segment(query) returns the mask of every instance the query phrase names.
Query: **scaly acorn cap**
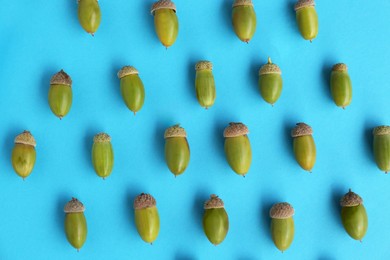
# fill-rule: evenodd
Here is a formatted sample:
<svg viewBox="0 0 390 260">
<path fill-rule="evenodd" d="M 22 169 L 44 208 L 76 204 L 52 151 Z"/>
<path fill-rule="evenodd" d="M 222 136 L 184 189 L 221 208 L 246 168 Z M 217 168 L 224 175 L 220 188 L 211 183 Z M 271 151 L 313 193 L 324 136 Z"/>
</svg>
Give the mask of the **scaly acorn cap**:
<svg viewBox="0 0 390 260">
<path fill-rule="evenodd" d="M 178 124 L 173 126 L 172 126 L 166 129 L 165 134 L 164 132 L 164 137 L 165 139 L 173 137 L 182 137 L 186 138 L 187 136 L 185 129 L 179 126 L 181 125 Z"/>
<path fill-rule="evenodd" d="M 249 6 L 253 6 L 253 4 L 252 0 L 235 0 L 234 4 L 233 2 L 233 7 L 240 6 L 248 5 Z"/>
<path fill-rule="evenodd" d="M 149 194 L 142 193 L 136 197 L 133 205 L 134 209 L 141 209 L 148 208 L 156 206 L 156 201 L 153 196 Z"/>
<path fill-rule="evenodd" d="M 210 195 L 210 199 L 205 202 L 204 205 L 204 209 L 225 208 L 224 207 L 224 203 L 217 195 L 214 194 Z"/>
<path fill-rule="evenodd" d="M 224 132 L 223 134 L 225 138 L 236 137 L 245 135 L 249 134 L 249 130 L 247 126 L 242 123 L 235 123 L 231 122 L 233 123 L 229 123 L 229 126 L 225 128 Z"/>
<path fill-rule="evenodd" d="M 291 135 L 293 138 L 296 137 L 310 135 L 314 134 L 312 128 L 308 125 L 304 123 L 297 123 L 293 130 L 291 131 Z"/>
<path fill-rule="evenodd" d="M 278 65 L 272 63 L 271 58 L 268 58 L 268 63 L 262 66 L 259 71 L 259 75 L 270 74 L 282 74 L 281 70 Z"/>
<path fill-rule="evenodd" d="M 126 76 L 133 74 L 139 74 L 138 70 L 135 67 L 131 66 L 124 66 L 117 74 L 118 78 L 120 79 Z"/>
<path fill-rule="evenodd" d="M 379 126 L 374 128 L 373 133 L 374 137 L 376 135 L 389 135 L 390 133 L 390 126 L 382 125 L 384 126 Z"/>
<path fill-rule="evenodd" d="M 332 71 L 339 71 L 344 72 L 345 70 L 345 73 L 348 69 L 347 65 L 343 63 L 337 63 L 339 64 L 335 64 L 332 69 Z"/>
<path fill-rule="evenodd" d="M 176 7 L 174 3 L 172 1 L 168 0 L 160 0 L 156 2 L 152 5 L 151 12 L 151 14 L 154 15 L 154 12 L 159 9 L 172 9 L 175 13 L 176 11 Z"/>
<path fill-rule="evenodd" d="M 349 192 L 344 195 L 341 199 L 340 201 L 340 205 L 343 207 L 350 207 L 357 206 L 363 204 L 363 199 L 357 194 L 351 191 L 351 189 L 349 189 Z"/>
<path fill-rule="evenodd" d="M 302 8 L 306 7 L 315 6 L 315 1 L 313 0 L 299 0 L 295 5 L 294 7 L 295 11 L 296 11 Z"/>
<path fill-rule="evenodd" d="M 109 142 L 111 141 L 111 137 L 108 134 L 104 133 L 99 133 L 95 135 L 93 140 L 95 144 L 96 143 L 100 143 Z"/>
<path fill-rule="evenodd" d="M 198 61 L 200 62 L 196 63 L 195 68 L 196 71 L 205 70 L 212 70 L 213 68 L 213 66 L 211 62 L 209 61 Z"/>
<path fill-rule="evenodd" d="M 50 81 L 50 85 L 58 84 L 59 85 L 66 85 L 71 87 L 72 83 L 72 79 L 71 78 L 67 73 L 62 70 L 60 71 L 54 75 L 52 77 Z"/>
<path fill-rule="evenodd" d="M 65 213 L 78 213 L 86 211 L 84 206 L 78 199 L 74 198 L 71 199 L 73 200 L 71 200 L 65 205 L 64 210 Z"/>
<path fill-rule="evenodd" d="M 284 219 L 289 218 L 293 216 L 295 212 L 293 207 L 288 203 L 287 202 L 284 202 L 280 203 L 274 204 L 270 210 L 269 214 L 271 218 L 278 219 Z"/>
<path fill-rule="evenodd" d="M 21 144 L 30 145 L 34 147 L 36 146 L 36 141 L 32 135 L 29 131 L 23 131 L 23 132 L 15 137 L 14 142 L 16 144 Z"/>
</svg>

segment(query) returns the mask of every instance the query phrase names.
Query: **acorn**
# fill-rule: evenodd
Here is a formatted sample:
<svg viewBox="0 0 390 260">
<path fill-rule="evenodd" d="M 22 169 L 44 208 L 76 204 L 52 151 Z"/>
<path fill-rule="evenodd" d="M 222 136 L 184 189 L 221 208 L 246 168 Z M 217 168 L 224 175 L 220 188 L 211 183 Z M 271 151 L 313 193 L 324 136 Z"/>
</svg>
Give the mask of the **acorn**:
<svg viewBox="0 0 390 260">
<path fill-rule="evenodd" d="M 186 169 L 189 163 L 190 157 L 190 150 L 185 129 L 181 127 L 177 124 L 167 129 L 164 134 L 165 142 L 165 159 L 168 167 L 171 172 L 176 176 L 182 174 Z"/>
<path fill-rule="evenodd" d="M 135 222 L 137 230 L 139 234 L 144 241 L 148 243 L 153 243 L 156 239 L 159 233 L 160 227 L 160 221 L 158 211 L 156 205 L 156 201 L 152 195 L 148 194 L 141 193 L 140 195 L 135 198 L 134 202 L 135 218 Z"/>
<path fill-rule="evenodd" d="M 36 161 L 36 152 L 35 148 L 37 143 L 32 135 L 29 131 L 25 131 L 17 136 L 14 141 L 15 144 L 12 153 L 11 160 L 13 168 L 17 175 L 18 175 L 24 179 L 30 175 L 32 171 Z"/>
<path fill-rule="evenodd" d="M 213 105 L 215 101 L 216 96 L 216 92 L 214 79 L 212 71 L 213 67 L 212 63 L 209 61 L 201 61 L 196 64 L 195 68 L 196 72 L 195 86 L 197 99 L 201 106 L 207 109 Z"/>
<path fill-rule="evenodd" d="M 365 235 L 368 227 L 368 219 L 366 211 L 363 202 L 362 198 L 357 194 L 351 191 L 350 188 L 349 192 L 344 195 L 340 201 L 341 209 L 341 215 L 342 223 L 346 231 L 353 239 L 361 241 Z"/>
<path fill-rule="evenodd" d="M 331 94 L 336 105 L 343 108 L 343 109 L 351 103 L 352 97 L 352 86 L 350 78 L 348 74 L 347 64 L 339 63 L 333 66 L 331 74 L 330 86 L 331 88 Z"/>
<path fill-rule="evenodd" d="M 292 130 L 291 135 L 293 138 L 293 149 L 296 160 L 301 167 L 305 170 L 311 172 L 316 160 L 316 148 L 314 140 L 312 136 L 313 132 L 312 128 L 308 125 L 304 123 L 297 123 L 295 128 Z"/>
<path fill-rule="evenodd" d="M 84 244 L 86 240 L 87 236 L 87 224 L 86 219 L 84 214 L 85 208 L 83 204 L 75 198 L 71 198 L 73 199 L 67 203 L 64 208 L 65 216 L 65 232 L 68 242 L 75 248 L 79 251 Z"/>
<path fill-rule="evenodd" d="M 53 113 L 60 119 L 67 115 L 70 110 L 72 103 L 72 90 L 71 86 L 72 84 L 72 80 L 70 76 L 62 70 L 61 70 L 52 77 L 50 81 L 50 85 L 48 99 L 50 108 Z"/>
<path fill-rule="evenodd" d="M 151 13 L 154 17 L 155 30 L 158 37 L 161 43 L 167 48 L 173 45 L 176 40 L 178 34 L 179 26 L 178 19 L 176 13 L 176 6 L 172 1 L 168 0 L 159 0 L 153 4 L 151 9 Z"/>
<path fill-rule="evenodd" d="M 97 30 L 100 24 L 101 20 L 101 13 L 100 8 L 98 2 L 98 0 L 78 0 L 78 17 L 80 24 L 85 31 L 93 36 L 94 36 L 94 34 Z"/>
<path fill-rule="evenodd" d="M 110 175 L 112 171 L 114 163 L 114 155 L 112 146 L 111 142 L 111 138 L 108 134 L 104 133 L 100 133 L 95 135 L 93 140 L 92 153 L 92 163 L 95 170 L 96 174 L 104 179 Z"/>
<path fill-rule="evenodd" d="M 211 243 L 216 246 L 223 242 L 228 232 L 229 226 L 229 221 L 227 213 L 224 207 L 224 202 L 216 195 L 212 194 L 209 199 L 204 203 L 204 207 L 205 211 L 203 217 L 203 229 L 206 236 Z"/>
<path fill-rule="evenodd" d="M 375 161 L 379 169 L 387 174 L 390 170 L 390 126 L 388 126 L 382 125 L 384 126 L 379 126 L 373 129 L 373 148 Z"/>
<path fill-rule="evenodd" d="M 282 91 L 283 81 L 281 75 L 281 70 L 278 65 L 272 63 L 271 58 L 268 58 L 268 63 L 262 66 L 259 71 L 259 80 L 258 82 L 260 91 L 263 98 L 266 102 L 272 105 L 278 100 L 280 96 Z"/>
<path fill-rule="evenodd" d="M 256 13 L 255 13 L 252 0 L 235 0 L 233 5 L 232 16 L 232 21 L 234 30 L 239 39 L 244 42 L 248 43 L 252 38 L 256 30 Z"/>
<path fill-rule="evenodd" d="M 315 9 L 315 4 L 314 0 L 300 0 L 295 4 L 296 18 L 299 30 L 302 36 L 305 40 L 310 40 L 310 43 L 317 36 L 318 32 L 318 18 L 317 13 Z"/>
<path fill-rule="evenodd" d="M 122 97 L 128 109 L 132 111 L 135 115 L 142 107 L 144 103 L 145 96 L 145 92 L 143 83 L 138 74 L 139 74 L 138 70 L 131 66 L 124 66 L 118 73 L 118 77 L 120 80 L 120 86 Z"/>
<path fill-rule="evenodd" d="M 295 232 L 293 216 L 295 212 L 292 206 L 286 202 L 278 203 L 273 205 L 271 209 L 269 214 L 271 218 L 271 231 L 272 239 L 276 247 L 283 252 L 289 248 L 293 241 Z"/>
<path fill-rule="evenodd" d="M 224 148 L 227 160 L 229 164 L 233 171 L 240 175 L 245 176 L 249 170 L 251 164 L 252 158 L 252 154 L 251 147 L 249 139 L 247 135 L 249 132 L 247 126 L 242 123 L 229 123 L 229 126 L 225 128 L 224 133 L 225 141 Z"/>
</svg>

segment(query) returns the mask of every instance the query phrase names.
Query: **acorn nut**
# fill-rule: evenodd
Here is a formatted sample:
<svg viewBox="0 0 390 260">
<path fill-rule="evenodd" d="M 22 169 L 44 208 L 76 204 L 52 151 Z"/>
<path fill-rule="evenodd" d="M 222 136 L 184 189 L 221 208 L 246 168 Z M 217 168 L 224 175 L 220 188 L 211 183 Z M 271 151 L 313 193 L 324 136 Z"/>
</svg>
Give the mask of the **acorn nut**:
<svg viewBox="0 0 390 260">
<path fill-rule="evenodd" d="M 201 106 L 207 109 L 213 105 L 215 101 L 216 96 L 216 92 L 215 83 L 212 71 L 213 67 L 212 63 L 208 61 L 201 61 L 196 64 L 195 68 L 196 72 L 195 85 L 197 100 Z"/>
<path fill-rule="evenodd" d="M 149 194 L 142 193 L 134 199 L 135 221 L 136 227 L 139 234 L 144 241 L 148 243 L 153 243 L 156 239 L 159 233 L 160 227 L 160 221 L 155 198 Z"/>
<path fill-rule="evenodd" d="M 182 174 L 186 169 L 189 163 L 190 157 L 190 150 L 185 129 L 177 125 L 173 125 L 175 126 L 170 127 L 166 130 L 164 134 L 165 142 L 165 159 L 168 167 L 171 172 L 176 176 Z"/>
<path fill-rule="evenodd" d="M 100 133 L 95 135 L 93 140 L 92 153 L 92 163 L 95 170 L 96 174 L 104 179 L 110 175 L 112 171 L 114 163 L 114 157 L 113 148 L 111 142 L 111 138 L 108 134 L 104 133 Z"/>
<path fill-rule="evenodd" d="M 154 17 L 155 30 L 158 37 L 161 43 L 167 48 L 173 45 L 176 40 L 178 34 L 179 26 L 178 19 L 176 13 L 176 6 L 172 1 L 168 0 L 159 0 L 153 4 L 151 9 L 151 13 Z"/>
<path fill-rule="evenodd" d="M 79 251 L 84 244 L 86 240 L 87 236 L 87 224 L 86 219 L 84 214 L 85 208 L 83 204 L 75 198 L 71 198 L 73 199 L 67 203 L 64 208 L 64 212 L 66 213 L 65 218 L 65 232 L 68 242 L 75 248 Z"/>
<path fill-rule="evenodd" d="M 308 125 L 304 123 L 297 123 L 297 126 L 292 130 L 291 135 L 293 138 L 293 149 L 296 160 L 301 167 L 305 170 L 311 172 L 316 160 L 316 148 L 314 140 L 312 136 L 313 132 L 312 128 Z"/>
<path fill-rule="evenodd" d="M 120 80 L 120 84 L 121 94 L 124 101 L 129 110 L 130 110 L 135 114 L 143 107 L 145 96 L 145 92 L 143 83 L 138 74 L 139 74 L 137 69 L 131 66 L 124 66 L 118 73 L 118 77 Z"/>
<path fill-rule="evenodd" d="M 271 58 L 268 58 L 268 63 L 262 66 L 259 71 L 259 80 L 258 82 L 260 91 L 263 98 L 266 102 L 272 105 L 278 100 L 281 94 L 282 90 L 283 81 L 281 75 L 281 71 L 278 65 L 272 63 Z"/>
<path fill-rule="evenodd" d="M 61 119 L 69 113 L 72 103 L 72 80 L 70 76 L 65 72 L 61 70 L 52 77 L 50 81 L 50 85 L 48 97 L 49 104 L 50 108 L 54 115 Z"/>
<path fill-rule="evenodd" d="M 315 9 L 315 4 L 314 0 L 300 0 L 295 4 L 296 18 L 299 30 L 302 36 L 305 40 L 310 40 L 310 43 L 317 36 L 318 32 L 318 18 L 317 13 Z"/>
<path fill-rule="evenodd" d="M 330 86 L 331 88 L 331 94 L 336 105 L 343 108 L 343 109 L 351 103 L 352 97 L 352 86 L 350 78 L 348 74 L 347 64 L 339 63 L 333 66 L 331 74 Z"/>
<path fill-rule="evenodd" d="M 232 16 L 232 21 L 234 30 L 239 39 L 244 42 L 248 43 L 252 38 L 256 30 L 256 13 L 255 13 L 252 0 L 235 0 L 233 5 Z"/>
<path fill-rule="evenodd" d="M 78 0 L 78 17 L 80 24 L 85 31 L 93 36 L 94 36 L 94 34 L 97 30 L 100 24 L 101 20 L 101 13 L 100 8 L 98 2 L 98 0 Z"/>
<path fill-rule="evenodd" d="M 271 231 L 272 239 L 276 247 L 283 252 L 289 248 L 293 241 L 295 232 L 293 216 L 294 214 L 294 210 L 292 206 L 286 202 L 274 204 L 270 210 L 271 224 Z"/>
<path fill-rule="evenodd" d="M 223 242 L 228 232 L 229 226 L 229 222 L 227 213 L 224 207 L 223 201 L 216 195 L 212 194 L 209 199 L 204 203 L 204 207 L 205 211 L 203 217 L 203 226 L 204 232 L 209 241 L 216 246 Z"/>
<path fill-rule="evenodd" d="M 373 148 L 375 161 L 379 169 L 387 174 L 390 170 L 390 126 L 388 126 L 382 125 L 384 126 L 379 126 L 373 129 Z"/>
<path fill-rule="evenodd" d="M 17 175 L 18 175 L 24 179 L 30 175 L 32 171 L 36 161 L 36 149 L 35 151 L 36 141 L 32 135 L 29 131 L 25 131 L 17 136 L 14 141 L 15 144 L 12 153 L 11 160 L 13 168 Z"/>
</svg>

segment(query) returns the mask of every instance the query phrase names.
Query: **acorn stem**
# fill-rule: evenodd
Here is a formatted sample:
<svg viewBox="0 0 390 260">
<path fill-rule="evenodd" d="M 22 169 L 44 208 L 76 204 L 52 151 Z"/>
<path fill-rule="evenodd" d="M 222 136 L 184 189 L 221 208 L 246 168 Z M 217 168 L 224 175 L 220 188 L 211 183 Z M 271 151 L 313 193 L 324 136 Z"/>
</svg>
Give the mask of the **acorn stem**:
<svg viewBox="0 0 390 260">
<path fill-rule="evenodd" d="M 269 56 L 268 59 L 268 64 L 272 64 L 271 58 Z"/>
</svg>

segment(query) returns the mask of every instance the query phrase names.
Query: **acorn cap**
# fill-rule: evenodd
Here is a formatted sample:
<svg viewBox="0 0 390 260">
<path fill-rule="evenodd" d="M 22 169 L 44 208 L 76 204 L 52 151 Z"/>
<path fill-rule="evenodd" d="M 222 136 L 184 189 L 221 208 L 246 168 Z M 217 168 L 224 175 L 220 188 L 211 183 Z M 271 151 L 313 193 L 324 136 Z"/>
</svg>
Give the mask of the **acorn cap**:
<svg viewBox="0 0 390 260">
<path fill-rule="evenodd" d="M 225 208 L 224 207 L 224 203 L 217 195 L 214 194 L 210 195 L 210 199 L 205 202 L 204 205 L 204 209 Z"/>
<path fill-rule="evenodd" d="M 374 128 L 373 133 L 373 135 L 386 135 L 390 134 L 390 126 L 382 125 L 384 126 L 379 126 Z"/>
<path fill-rule="evenodd" d="M 50 81 L 50 85 L 58 84 L 59 85 L 64 85 L 71 86 L 72 84 L 72 80 L 70 76 L 65 72 L 62 70 L 60 71 L 54 75 L 52 77 Z"/>
<path fill-rule="evenodd" d="M 223 134 L 225 138 L 236 137 L 245 135 L 249 134 L 249 130 L 247 126 L 242 123 L 235 123 L 231 122 L 233 123 L 229 123 L 229 126 L 225 128 L 224 132 Z"/>
<path fill-rule="evenodd" d="M 351 188 L 348 193 L 347 193 L 342 197 L 340 201 L 340 205 L 343 207 L 350 207 L 357 206 L 363 204 L 363 199 L 357 194 L 351 191 Z"/>
<path fill-rule="evenodd" d="M 304 123 L 297 123 L 296 126 L 291 132 L 291 136 L 294 137 L 304 136 L 308 135 L 312 135 L 313 133 L 313 132 L 312 128 L 308 125 Z"/>
<path fill-rule="evenodd" d="M 200 62 L 196 63 L 195 68 L 196 71 L 205 70 L 212 70 L 213 68 L 213 66 L 211 62 L 209 61 L 198 61 Z"/>
<path fill-rule="evenodd" d="M 141 209 L 148 208 L 156 206 L 156 201 L 153 196 L 149 194 L 142 193 L 136 197 L 133 205 L 134 209 Z"/>
<path fill-rule="evenodd" d="M 253 4 L 252 0 L 235 0 L 234 4 L 233 2 L 233 7 L 247 5 L 249 6 L 253 6 Z"/>
<path fill-rule="evenodd" d="M 94 140 L 93 138 L 94 143 L 100 143 L 109 142 L 111 141 L 111 137 L 108 134 L 104 133 L 99 133 L 94 136 Z"/>
<path fill-rule="evenodd" d="M 269 214 L 271 218 L 278 219 L 284 219 L 289 218 L 293 216 L 295 212 L 293 207 L 288 203 L 286 202 L 282 202 L 284 203 L 280 203 L 274 204 L 270 210 Z"/>
<path fill-rule="evenodd" d="M 272 63 L 271 58 L 268 58 L 268 63 L 262 66 L 259 71 L 259 75 L 270 74 L 278 74 L 282 75 L 281 70 L 278 65 Z"/>
<path fill-rule="evenodd" d="M 16 144 L 21 144 L 30 145 L 34 147 L 36 146 L 36 142 L 34 138 L 30 132 L 28 131 L 24 131 L 24 132 L 16 136 L 14 142 Z"/>
<path fill-rule="evenodd" d="M 135 67 L 131 66 L 124 66 L 117 74 L 118 78 L 120 79 L 126 76 L 133 74 L 137 74 L 139 73 L 137 69 Z"/>
<path fill-rule="evenodd" d="M 296 12 L 299 9 L 306 7 L 315 6 L 315 1 L 313 0 L 300 0 L 295 4 L 294 8 Z"/>
<path fill-rule="evenodd" d="M 347 71 L 348 69 L 347 65 L 343 63 L 337 63 L 339 64 L 335 64 L 332 69 L 332 71 L 340 71 L 344 72 L 342 71 Z"/>
<path fill-rule="evenodd" d="M 164 138 L 179 137 L 187 137 L 187 135 L 185 129 L 179 126 L 181 125 L 178 124 L 173 126 L 172 126 L 166 129 L 166 130 L 164 134 Z"/>
<path fill-rule="evenodd" d="M 65 205 L 64 210 L 65 213 L 77 213 L 86 211 L 84 206 L 78 199 L 74 198 L 71 199 L 73 200 L 71 200 Z"/>
<path fill-rule="evenodd" d="M 151 12 L 151 14 L 154 15 L 154 12 L 159 9 L 172 9 L 175 13 L 176 11 L 176 7 L 174 3 L 172 1 L 168 0 L 160 0 L 156 2 L 152 5 Z"/>
</svg>

